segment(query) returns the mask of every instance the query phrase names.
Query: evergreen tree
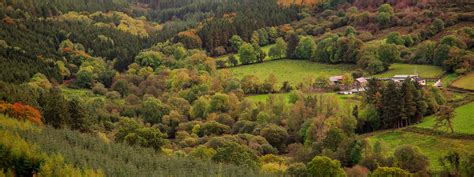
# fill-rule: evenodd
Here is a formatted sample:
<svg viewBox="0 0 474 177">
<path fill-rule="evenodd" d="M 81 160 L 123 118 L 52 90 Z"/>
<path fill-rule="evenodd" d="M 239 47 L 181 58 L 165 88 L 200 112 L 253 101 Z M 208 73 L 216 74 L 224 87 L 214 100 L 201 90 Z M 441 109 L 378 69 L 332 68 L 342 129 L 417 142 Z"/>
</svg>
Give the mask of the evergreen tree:
<svg viewBox="0 0 474 177">
<path fill-rule="evenodd" d="M 290 59 L 291 58 L 295 57 L 296 49 L 299 43 L 299 37 L 296 33 L 292 32 L 288 36 L 287 35 L 285 41 L 286 39 L 288 46 L 287 51 L 287 55 Z"/>
<path fill-rule="evenodd" d="M 378 106 L 379 105 L 381 92 L 382 86 L 380 82 L 375 78 L 371 78 L 373 79 L 368 80 L 367 89 L 364 96 L 365 102 Z"/>
<path fill-rule="evenodd" d="M 380 114 L 382 122 L 384 128 L 392 128 L 390 127 L 396 128 L 397 126 L 396 124 L 399 120 L 402 101 L 399 89 L 398 89 L 396 84 L 394 81 L 390 80 L 387 85 L 384 89 L 382 95 L 382 102 L 383 108 L 378 111 L 382 112 Z"/>
<path fill-rule="evenodd" d="M 43 109 L 42 108 L 43 114 L 43 116 L 45 120 L 44 122 L 56 128 L 61 128 L 65 126 L 68 121 L 68 119 L 70 116 L 68 110 L 68 104 L 67 102 L 63 96 L 60 89 L 58 88 L 54 88 L 50 90 L 50 91 L 43 94 L 40 100 L 40 104 Z"/>
<path fill-rule="evenodd" d="M 88 131 L 90 124 L 89 120 L 87 120 L 88 116 L 88 115 L 87 111 L 78 98 L 72 98 L 68 103 L 68 108 L 70 115 L 70 119 L 68 120 L 68 124 L 72 130 L 81 130 L 79 131 L 84 132 Z"/>
<path fill-rule="evenodd" d="M 402 126 L 407 126 L 412 123 L 413 118 L 414 118 L 417 111 L 417 106 L 415 98 L 416 90 L 416 89 L 411 79 L 406 79 L 403 83 L 401 89 L 402 94 L 403 98 L 403 104 L 402 113 L 404 117 L 402 117 Z"/>
</svg>

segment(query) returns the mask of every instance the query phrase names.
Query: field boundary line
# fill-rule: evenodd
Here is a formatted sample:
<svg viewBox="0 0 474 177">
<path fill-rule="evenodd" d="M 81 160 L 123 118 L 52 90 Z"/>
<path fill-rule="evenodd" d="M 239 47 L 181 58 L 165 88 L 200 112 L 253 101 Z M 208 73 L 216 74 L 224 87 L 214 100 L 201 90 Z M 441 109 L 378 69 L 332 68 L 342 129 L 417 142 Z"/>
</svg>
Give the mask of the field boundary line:
<svg viewBox="0 0 474 177">
<path fill-rule="evenodd" d="M 401 131 L 419 134 L 434 136 L 452 139 L 469 140 L 474 140 L 474 134 L 458 133 L 449 133 L 429 128 L 414 127 L 412 126 L 413 127 L 408 127 L 401 129 Z"/>
</svg>

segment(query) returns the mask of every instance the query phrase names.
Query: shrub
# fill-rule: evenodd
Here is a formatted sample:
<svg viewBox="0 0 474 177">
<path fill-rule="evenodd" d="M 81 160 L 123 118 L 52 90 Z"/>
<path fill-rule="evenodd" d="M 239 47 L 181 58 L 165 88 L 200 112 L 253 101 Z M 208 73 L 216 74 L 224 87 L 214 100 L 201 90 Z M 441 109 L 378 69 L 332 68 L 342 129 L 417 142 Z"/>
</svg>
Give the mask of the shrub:
<svg viewBox="0 0 474 177">
<path fill-rule="evenodd" d="M 404 45 L 404 41 L 401 35 L 399 34 L 401 33 L 396 32 L 392 32 L 387 36 L 386 41 L 387 43 L 392 44 L 400 45 Z"/>
<path fill-rule="evenodd" d="M 368 176 L 368 175 L 370 171 L 368 168 L 358 165 L 356 165 L 351 168 L 347 168 L 345 171 L 348 177 L 364 177 Z"/>
<path fill-rule="evenodd" d="M 287 141 L 289 136 L 286 130 L 283 128 L 274 124 L 270 124 L 261 130 L 260 135 L 264 137 L 271 145 L 279 149 L 280 150 L 282 150 L 286 144 Z"/>
<path fill-rule="evenodd" d="M 399 147 L 395 150 L 394 155 L 396 163 L 400 168 L 408 170 L 410 172 L 414 173 L 416 172 L 425 171 L 428 165 L 429 165 L 429 161 L 427 157 L 421 153 L 420 148 L 408 145 L 407 145 Z"/>
<path fill-rule="evenodd" d="M 323 156 L 316 156 L 309 162 L 307 166 L 309 175 L 310 175 L 314 177 L 325 177 L 329 176 L 334 177 L 343 177 L 346 175 L 345 174 L 340 165 L 340 162 L 336 160 L 333 160 L 327 157 Z"/>
<path fill-rule="evenodd" d="M 293 164 L 292 164 L 288 167 L 287 172 L 289 175 L 297 177 L 304 177 L 308 176 L 308 172 L 305 164 L 303 163 L 295 163 Z"/>
<path fill-rule="evenodd" d="M 440 45 L 447 45 L 451 47 L 457 47 L 461 49 L 463 49 L 467 48 L 466 44 L 461 40 L 456 37 L 457 36 L 451 35 L 447 35 L 442 38 L 440 42 Z"/>
<path fill-rule="evenodd" d="M 216 153 L 217 152 L 213 149 L 202 145 L 195 148 L 191 151 L 190 156 L 198 158 L 204 160 L 210 160 Z"/>
<path fill-rule="evenodd" d="M 230 127 L 226 125 L 213 121 L 208 121 L 210 122 L 206 122 L 202 127 L 201 130 L 204 135 L 221 135 L 229 131 L 230 129 Z"/>
<path fill-rule="evenodd" d="M 413 175 L 406 171 L 396 167 L 378 167 L 371 175 L 371 177 L 385 177 L 389 176 L 394 177 L 412 177 Z"/>
<path fill-rule="evenodd" d="M 241 166 L 245 166 L 255 170 L 258 166 L 258 162 L 257 156 L 250 151 L 251 150 L 246 147 L 232 142 L 231 143 L 227 143 L 221 147 L 217 149 L 217 150 L 216 154 L 212 157 L 212 160 L 218 162 L 230 163 Z"/>
<path fill-rule="evenodd" d="M 261 166 L 261 170 L 264 172 L 271 173 L 276 173 L 281 174 L 285 172 L 286 171 L 288 167 L 286 165 L 277 163 L 266 163 Z"/>
<path fill-rule="evenodd" d="M 273 154 L 267 154 L 263 156 L 262 156 L 259 158 L 261 163 L 275 163 L 279 164 L 284 163 L 284 159 L 281 157 L 277 156 Z"/>
</svg>

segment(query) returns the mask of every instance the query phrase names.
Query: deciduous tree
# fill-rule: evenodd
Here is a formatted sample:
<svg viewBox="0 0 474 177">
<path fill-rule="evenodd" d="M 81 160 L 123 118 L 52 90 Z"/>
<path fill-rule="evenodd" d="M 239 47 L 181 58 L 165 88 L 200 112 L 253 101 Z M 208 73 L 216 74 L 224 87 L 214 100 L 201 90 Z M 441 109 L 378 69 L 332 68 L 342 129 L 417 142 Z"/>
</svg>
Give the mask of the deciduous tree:
<svg viewBox="0 0 474 177">
<path fill-rule="evenodd" d="M 336 160 L 333 160 L 327 157 L 323 156 L 316 156 L 307 164 L 308 174 L 313 177 L 326 177 L 330 176 L 333 177 L 343 177 L 346 175 L 345 174 L 340 165 L 340 162 Z"/>
<path fill-rule="evenodd" d="M 434 128 L 437 128 L 444 127 L 450 130 L 451 133 L 454 133 L 453 122 L 454 117 L 455 119 L 455 112 L 454 108 L 451 107 L 446 105 L 441 105 L 440 108 L 439 112 L 436 115 L 436 120 L 434 126 Z"/>
</svg>

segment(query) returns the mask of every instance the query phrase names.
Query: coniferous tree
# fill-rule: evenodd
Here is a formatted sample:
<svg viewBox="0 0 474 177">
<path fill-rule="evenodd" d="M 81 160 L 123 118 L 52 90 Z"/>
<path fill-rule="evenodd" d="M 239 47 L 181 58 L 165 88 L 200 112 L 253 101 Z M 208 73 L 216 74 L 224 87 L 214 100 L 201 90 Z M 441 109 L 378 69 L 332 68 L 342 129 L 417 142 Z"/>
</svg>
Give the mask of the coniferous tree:
<svg viewBox="0 0 474 177">
<path fill-rule="evenodd" d="M 406 116 L 401 119 L 405 122 L 403 122 L 402 125 L 407 126 L 412 123 L 413 118 L 414 118 L 417 111 L 417 107 L 416 103 L 415 96 L 416 89 L 411 79 L 406 79 L 403 83 L 401 89 L 401 91 L 403 95 L 403 115 Z"/>
<path fill-rule="evenodd" d="M 384 128 L 397 127 L 393 124 L 398 121 L 399 121 L 400 116 L 401 100 L 400 92 L 395 82 L 393 81 L 389 81 L 386 87 L 384 88 L 382 96 L 382 101 L 383 109 L 380 109 L 381 113 L 381 117 L 382 123 Z"/>
<path fill-rule="evenodd" d="M 61 128 L 65 126 L 67 122 L 69 117 L 68 106 L 67 102 L 63 96 L 60 89 L 58 88 L 53 88 L 53 89 L 46 93 L 41 96 L 40 103 L 42 107 L 43 115 L 43 116 L 45 120 L 44 122 L 56 128 Z"/>
<path fill-rule="evenodd" d="M 292 32 L 286 37 L 287 45 L 288 43 L 287 51 L 287 55 L 290 59 L 291 58 L 295 57 L 296 49 L 299 43 L 299 37 L 296 33 Z"/>
<path fill-rule="evenodd" d="M 88 131 L 89 125 L 90 127 L 90 123 L 87 119 L 88 115 L 87 111 L 78 98 L 72 98 L 68 103 L 68 110 L 70 114 L 70 119 L 68 119 L 68 124 L 72 130 L 78 130 L 84 132 Z"/>
</svg>

